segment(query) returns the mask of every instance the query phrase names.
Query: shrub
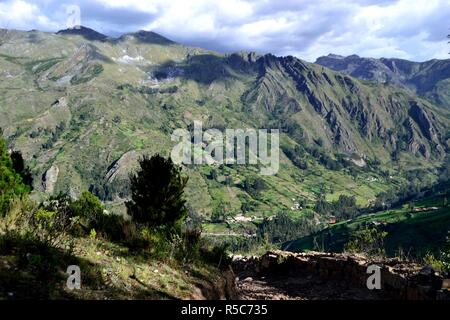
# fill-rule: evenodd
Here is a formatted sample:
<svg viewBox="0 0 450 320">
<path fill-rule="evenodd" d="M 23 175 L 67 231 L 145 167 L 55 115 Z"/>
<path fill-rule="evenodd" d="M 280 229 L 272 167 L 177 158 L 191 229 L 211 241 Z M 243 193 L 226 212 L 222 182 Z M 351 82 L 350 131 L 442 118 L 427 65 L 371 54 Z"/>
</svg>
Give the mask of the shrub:
<svg viewBox="0 0 450 320">
<path fill-rule="evenodd" d="M 423 260 L 425 264 L 429 265 L 435 270 L 440 272 L 444 271 L 444 263 L 437 258 L 431 253 L 428 253 L 424 256 Z"/>
<path fill-rule="evenodd" d="M 367 228 L 355 232 L 352 238 L 345 246 L 345 250 L 349 252 L 359 253 L 363 253 L 372 256 L 385 256 L 384 240 L 388 234 L 387 232 L 378 230 L 377 228 Z"/>
<path fill-rule="evenodd" d="M 0 234 L 5 235 L 4 239 L 10 239 L 11 241 L 15 239 L 21 239 L 31 244 L 35 242 L 37 246 L 45 248 L 59 248 L 66 249 L 71 248 L 72 244 L 66 235 L 67 231 L 71 228 L 70 222 L 60 216 L 58 212 L 54 211 L 50 211 L 38 206 L 34 201 L 25 198 L 23 199 L 16 199 L 11 202 L 11 209 L 6 217 L 0 222 Z"/>
<path fill-rule="evenodd" d="M 61 231 L 67 231 L 76 236 L 82 236 L 91 235 L 92 230 L 95 230 L 96 236 L 101 236 L 113 241 L 121 241 L 125 240 L 124 224 L 125 224 L 123 217 L 113 214 L 109 214 L 105 211 L 103 206 L 99 199 L 88 191 L 84 191 L 78 200 L 74 201 L 67 194 L 61 193 L 57 196 L 53 196 L 48 200 L 44 202 L 41 206 L 44 210 L 57 212 L 55 217 L 61 221 L 59 224 Z"/>
<path fill-rule="evenodd" d="M 104 208 L 99 199 L 88 191 L 84 191 L 78 200 L 77 200 L 71 204 L 71 208 L 74 216 L 80 217 L 80 223 L 87 232 L 92 229 L 100 229 L 100 223 L 103 217 L 104 213 Z"/>
<path fill-rule="evenodd" d="M 48 211 L 40 207 L 31 217 L 31 228 L 30 232 L 36 237 L 39 242 L 44 244 L 50 247 L 65 247 L 64 241 L 65 241 L 63 232 L 64 230 L 65 221 L 58 219 L 58 213 L 53 211 Z"/>
</svg>

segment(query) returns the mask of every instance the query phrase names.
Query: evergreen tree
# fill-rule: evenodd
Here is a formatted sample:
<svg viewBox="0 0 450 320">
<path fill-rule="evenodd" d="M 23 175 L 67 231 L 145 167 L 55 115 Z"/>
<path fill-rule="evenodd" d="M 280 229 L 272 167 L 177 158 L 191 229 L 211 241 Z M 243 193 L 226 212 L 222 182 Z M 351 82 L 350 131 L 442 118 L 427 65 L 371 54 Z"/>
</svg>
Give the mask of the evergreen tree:
<svg viewBox="0 0 450 320">
<path fill-rule="evenodd" d="M 166 159 L 158 154 L 150 158 L 145 156 L 139 161 L 140 169 L 137 173 L 130 175 L 131 187 L 131 200 L 126 203 L 127 210 L 135 221 L 152 228 L 156 228 L 161 227 L 166 228 L 168 232 L 179 231 L 181 224 L 187 215 L 188 211 L 184 197 L 184 189 L 189 179 L 181 174 L 181 169 L 174 164 L 171 159 Z"/>
</svg>

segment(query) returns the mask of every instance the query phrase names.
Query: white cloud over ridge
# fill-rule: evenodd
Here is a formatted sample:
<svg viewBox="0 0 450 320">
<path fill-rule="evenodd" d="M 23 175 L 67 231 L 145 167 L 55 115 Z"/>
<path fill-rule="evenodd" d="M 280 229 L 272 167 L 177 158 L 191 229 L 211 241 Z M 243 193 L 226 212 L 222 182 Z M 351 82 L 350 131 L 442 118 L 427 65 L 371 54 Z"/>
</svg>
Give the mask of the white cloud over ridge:
<svg viewBox="0 0 450 320">
<path fill-rule="evenodd" d="M 200 0 L 147 0 L 143 1 L 127 0 L 0 0 L 0 27 L 28 30 L 35 29 L 54 31 L 65 28 L 65 6 L 74 4 L 80 6 L 82 24 L 107 34 L 116 35 L 141 29 L 152 30 L 181 43 L 226 52 L 243 50 L 280 55 L 294 55 L 312 62 L 319 56 L 331 53 L 346 55 L 355 54 L 374 57 L 396 57 L 419 61 L 435 58 L 448 58 L 449 45 L 446 40 L 450 25 L 450 0 L 350 0 L 346 1 L 328 0 L 289 0 L 283 1 L 271 0 L 232 0 L 222 1 Z"/>
</svg>

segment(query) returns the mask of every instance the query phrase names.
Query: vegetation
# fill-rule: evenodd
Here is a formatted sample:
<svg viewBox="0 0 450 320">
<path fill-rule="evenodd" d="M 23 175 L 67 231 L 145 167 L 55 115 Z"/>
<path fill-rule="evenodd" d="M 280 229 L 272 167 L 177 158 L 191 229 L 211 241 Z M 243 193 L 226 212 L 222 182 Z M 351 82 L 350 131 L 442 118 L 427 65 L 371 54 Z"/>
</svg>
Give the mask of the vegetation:
<svg viewBox="0 0 450 320">
<path fill-rule="evenodd" d="M 0 217 L 5 215 L 9 207 L 12 200 L 16 197 L 21 197 L 27 194 L 31 188 L 26 183 L 30 183 L 29 179 L 25 182 L 22 177 L 23 175 L 26 180 L 29 178 L 28 172 L 25 168 L 19 161 L 17 154 L 14 154 L 14 161 L 11 157 L 7 149 L 6 143 L 0 135 Z M 15 169 L 21 170 L 18 173 Z"/>
<path fill-rule="evenodd" d="M 131 199 L 126 205 L 129 213 L 133 220 L 144 225 L 152 229 L 164 228 L 169 233 L 179 233 L 182 223 L 187 216 L 188 211 L 184 197 L 184 189 L 187 183 L 188 178 L 182 175 L 180 168 L 176 167 L 173 163 L 171 159 L 166 159 L 159 155 L 156 155 L 150 158 L 145 157 L 139 161 L 140 169 L 138 172 L 130 176 L 131 186 Z"/>
<path fill-rule="evenodd" d="M 450 211 L 446 200 L 449 196 L 448 183 L 429 189 L 429 193 L 423 192 L 423 198 L 408 201 L 386 210 L 362 214 L 353 220 L 341 222 L 327 227 L 320 231 L 287 243 L 282 246 L 292 251 L 312 250 L 317 249 L 317 242 L 324 251 L 339 252 L 347 250 L 366 252 L 377 254 L 385 253 L 388 257 L 405 255 L 411 258 L 420 259 L 428 255 L 432 255 L 438 259 L 443 259 L 442 251 L 447 247 L 446 242 L 447 233 L 450 227 Z"/>
<path fill-rule="evenodd" d="M 416 256 L 432 255 L 439 262 L 444 261 L 445 235 L 450 226 L 448 207 L 449 158 L 447 144 L 450 134 L 449 111 L 435 104 L 427 95 L 419 96 L 410 90 L 359 80 L 295 58 L 269 55 L 250 60 L 247 55 L 226 55 L 175 44 L 165 45 L 138 41 L 133 44 L 141 56 L 134 62 L 119 56 L 130 47 L 129 40 L 97 43 L 84 38 L 81 49 L 77 37 L 39 33 L 41 41 L 30 44 L 27 33 L 17 31 L 9 34 L 9 51 L 0 53 L 0 71 L 9 79 L 0 83 L 0 125 L 7 129 L 8 137 L 0 142 L 0 202 L 2 259 L 11 259 L 27 273 L 36 268 L 43 274 L 55 271 L 38 267 L 40 263 L 52 265 L 61 273 L 67 260 L 95 273 L 106 264 L 116 267 L 114 273 L 121 281 L 116 287 L 134 286 L 129 277 L 142 278 L 131 266 L 145 270 L 145 278 L 150 284 L 160 261 L 173 266 L 165 274 L 169 279 L 174 273 L 183 286 L 187 283 L 180 266 L 223 262 L 227 252 L 234 251 L 249 253 L 280 246 L 289 250 L 313 250 L 342 251 L 348 249 L 392 256 L 402 249 Z M 143 155 L 169 154 L 173 146 L 170 135 L 177 128 L 191 128 L 195 119 L 202 119 L 205 128 L 280 128 L 280 170 L 276 175 L 263 177 L 258 174 L 259 165 L 184 166 L 183 171 L 161 156 L 138 158 Z M 53 189 L 61 194 L 53 196 L 41 191 L 39 180 L 51 166 L 60 169 Z M 42 200 L 39 204 L 26 197 L 33 185 L 30 172 L 35 180 L 32 198 Z M 25 165 L 21 153 L 8 151 L 8 146 L 21 150 L 29 162 Z M 437 96 L 449 95 L 444 82 Z M 56 52 L 65 52 L 65 57 L 48 56 Z M 438 207 L 424 212 L 415 209 Z M 176 285 L 164 282 L 172 290 Z M 53 103 L 63 98 L 67 103 Z"/>
<path fill-rule="evenodd" d="M 366 254 L 370 256 L 385 256 L 384 243 L 385 239 L 388 234 L 387 232 L 378 230 L 377 228 L 365 228 L 357 231 L 352 235 L 352 239 L 346 244 L 344 250 L 350 252 L 358 253 L 362 253 Z"/>
<path fill-rule="evenodd" d="M 331 202 L 327 202 L 324 197 L 324 195 L 319 195 L 319 198 L 316 203 L 315 208 L 316 212 L 325 216 L 334 216 L 339 221 L 341 221 L 355 218 L 359 212 L 358 207 L 356 203 L 356 198 L 353 196 L 340 195 L 338 200 Z"/>
<path fill-rule="evenodd" d="M 25 193 L 31 189 L 23 184 L 19 173 L 14 171 L 11 157 L 6 150 L 5 143 L 2 139 L 1 178 L 13 178 L 0 186 L 13 189 L 0 189 L 5 201 L 5 214 L 0 220 L 0 274 L 1 281 L 0 298 L 33 298 L 99 298 L 91 294 L 97 291 L 102 299 L 106 288 L 111 297 L 160 298 L 192 297 L 196 285 L 205 283 L 204 277 L 214 282 L 220 275 L 217 266 L 222 267 L 227 264 L 224 247 L 214 247 L 200 239 L 201 229 L 196 212 L 190 209 L 189 218 L 186 222 L 187 210 L 183 197 L 183 189 L 188 179 L 181 175 L 181 170 L 169 160 L 157 155 L 150 158 L 144 157 L 141 161 L 141 170 L 131 176 L 134 204 L 130 207 L 131 221 L 107 212 L 98 198 L 86 190 L 76 201 L 64 193 L 51 197 L 39 204 L 27 197 Z M 83 290 L 71 293 L 63 286 L 65 269 L 70 264 L 78 265 L 83 271 Z M 136 214 L 135 207 L 147 211 L 145 216 Z M 152 279 L 157 272 L 160 283 L 155 283 Z M 166 208 L 160 215 L 155 208 Z M 159 202 L 153 202 L 148 195 L 156 198 Z M 145 193 L 147 187 L 154 192 Z M 112 272 L 115 280 L 110 279 Z M 143 181 L 151 176 L 150 181 Z M 17 271 L 11 272 L 12 266 Z M 143 271 L 137 272 L 136 267 Z"/>
</svg>

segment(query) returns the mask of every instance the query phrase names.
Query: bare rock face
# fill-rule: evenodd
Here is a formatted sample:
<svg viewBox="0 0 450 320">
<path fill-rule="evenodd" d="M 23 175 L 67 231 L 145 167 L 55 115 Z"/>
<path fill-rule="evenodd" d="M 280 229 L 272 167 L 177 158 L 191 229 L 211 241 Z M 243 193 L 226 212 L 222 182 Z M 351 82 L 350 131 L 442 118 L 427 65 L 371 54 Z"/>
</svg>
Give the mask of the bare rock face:
<svg viewBox="0 0 450 320">
<path fill-rule="evenodd" d="M 67 98 L 66 97 L 62 97 L 60 98 L 53 103 L 52 106 L 54 108 L 64 108 L 68 106 Z"/>
<path fill-rule="evenodd" d="M 57 182 L 59 173 L 59 168 L 55 165 L 54 164 L 51 168 L 46 171 L 43 177 L 43 187 L 46 193 L 51 194 L 53 194 L 55 186 Z"/>
<path fill-rule="evenodd" d="M 120 178 L 127 177 L 129 173 L 132 168 L 137 162 L 139 155 L 134 149 L 124 154 L 117 160 L 111 164 L 105 177 L 105 181 L 108 183 L 112 183 L 116 179 Z"/>
</svg>

